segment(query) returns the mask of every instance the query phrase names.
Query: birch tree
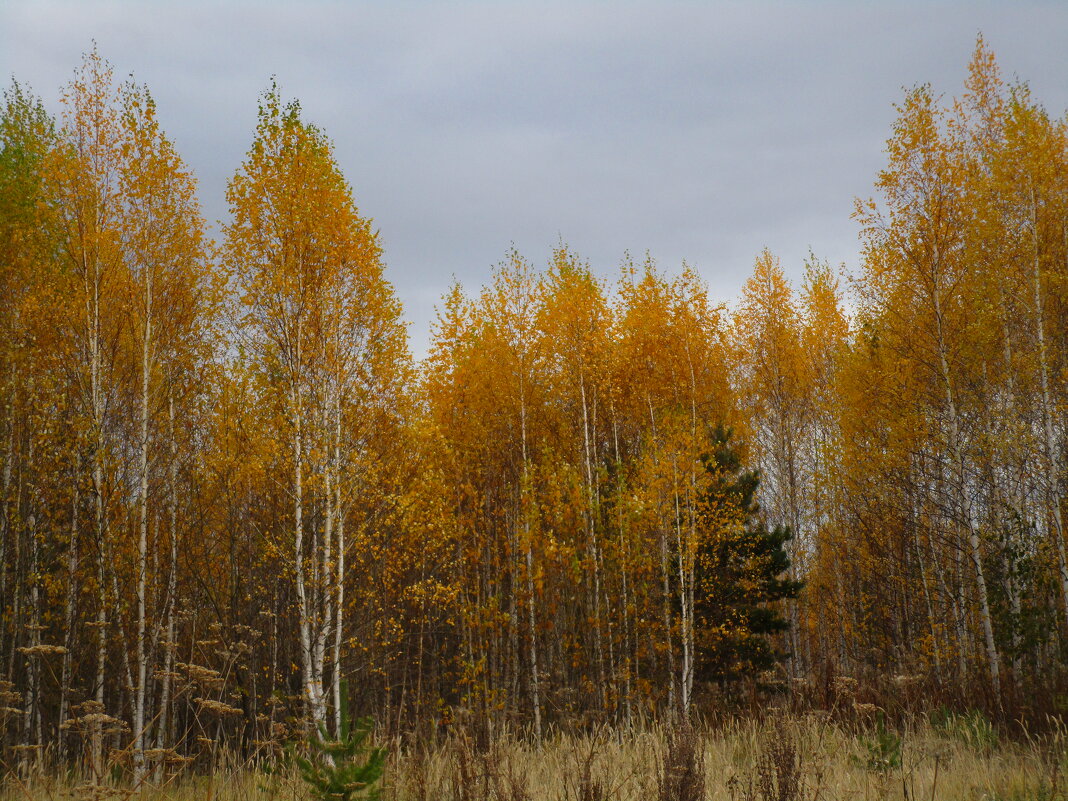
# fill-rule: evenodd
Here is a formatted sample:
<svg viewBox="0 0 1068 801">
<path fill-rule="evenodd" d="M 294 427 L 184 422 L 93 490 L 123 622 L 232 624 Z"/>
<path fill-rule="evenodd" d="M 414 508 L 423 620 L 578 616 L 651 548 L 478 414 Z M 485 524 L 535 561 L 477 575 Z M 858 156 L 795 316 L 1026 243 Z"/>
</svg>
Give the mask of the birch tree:
<svg viewBox="0 0 1068 801">
<path fill-rule="evenodd" d="M 224 259 L 240 290 L 237 318 L 247 352 L 269 386 L 289 440 L 292 553 L 303 691 L 313 723 L 326 722 L 326 660 L 329 642 L 334 657 L 333 703 L 339 705 L 344 592 L 345 512 L 357 485 L 346 478 L 361 448 L 352 426 L 390 403 L 403 376 L 406 344 L 397 304 L 381 273 L 379 250 L 367 221 L 360 218 L 324 133 L 302 120 L 299 103 L 283 105 L 275 87 L 262 97 L 256 137 L 247 158 L 230 183 L 228 191 L 232 220 L 225 228 Z"/>
</svg>

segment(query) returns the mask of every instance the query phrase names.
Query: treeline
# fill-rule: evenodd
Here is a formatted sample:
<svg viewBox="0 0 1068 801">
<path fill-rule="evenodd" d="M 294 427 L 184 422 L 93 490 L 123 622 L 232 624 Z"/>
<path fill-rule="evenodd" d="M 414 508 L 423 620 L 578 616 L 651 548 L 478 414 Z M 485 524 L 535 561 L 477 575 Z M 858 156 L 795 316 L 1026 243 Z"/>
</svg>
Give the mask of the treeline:
<svg viewBox="0 0 1068 801">
<path fill-rule="evenodd" d="M 1021 706 L 1064 679 L 1068 578 L 1063 525 L 1068 384 L 1068 124 L 1051 118 L 1021 84 L 1003 86 L 991 52 L 979 41 L 962 98 L 947 103 L 920 86 L 901 102 L 875 200 L 856 207 L 866 249 L 848 298 L 831 268 L 812 256 L 795 290 L 772 254 L 762 253 L 737 305 L 715 305 L 692 269 L 667 275 L 650 260 L 626 262 L 610 284 L 564 244 L 543 270 L 511 251 L 482 291 L 451 290 L 442 302 L 428 358 L 416 365 L 370 221 L 359 213 L 326 137 L 273 87 L 262 96 L 253 144 L 228 185 L 229 219 L 215 242 L 207 237 L 191 173 L 161 129 L 147 88 L 115 82 L 108 64 L 91 52 L 64 91 L 58 120 L 16 83 L 0 117 L 0 501 L 0 724 L 6 753 L 87 759 L 99 776 L 109 748 L 126 748 L 136 772 L 231 748 L 267 753 L 314 720 L 334 727 L 344 704 L 392 729 L 475 724 L 485 731 L 583 721 L 629 724 L 655 715 L 705 712 L 761 690 L 825 700 L 833 676 L 963 696 L 977 688 Z"/>
</svg>

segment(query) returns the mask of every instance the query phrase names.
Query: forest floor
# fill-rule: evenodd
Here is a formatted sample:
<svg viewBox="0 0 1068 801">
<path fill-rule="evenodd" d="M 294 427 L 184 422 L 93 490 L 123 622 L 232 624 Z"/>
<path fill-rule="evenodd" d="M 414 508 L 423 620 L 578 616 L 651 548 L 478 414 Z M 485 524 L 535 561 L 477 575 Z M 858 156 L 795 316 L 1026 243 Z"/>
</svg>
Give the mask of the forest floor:
<svg viewBox="0 0 1068 801">
<path fill-rule="evenodd" d="M 734 722 L 698 733 L 671 733 L 657 727 L 633 734 L 610 730 L 592 735 L 551 735 L 538 748 L 517 738 L 501 737 L 487 749 L 478 749 L 466 737 L 454 737 L 426 750 L 392 748 L 381 788 L 383 801 L 745 801 L 865 801 L 877 799 L 944 801 L 988 799 L 992 801 L 1068 801 L 1068 732 L 1059 727 L 1041 736 L 1000 737 L 981 716 L 957 717 L 894 729 L 869 721 L 868 725 L 842 725 L 815 714 L 798 717 Z M 138 795 L 124 788 L 91 788 L 42 776 L 6 777 L 0 799 L 142 799 L 184 801 L 247 801 L 314 798 L 295 771 L 265 772 L 239 766 L 205 775 L 186 775 L 163 786 L 145 786 Z"/>
</svg>

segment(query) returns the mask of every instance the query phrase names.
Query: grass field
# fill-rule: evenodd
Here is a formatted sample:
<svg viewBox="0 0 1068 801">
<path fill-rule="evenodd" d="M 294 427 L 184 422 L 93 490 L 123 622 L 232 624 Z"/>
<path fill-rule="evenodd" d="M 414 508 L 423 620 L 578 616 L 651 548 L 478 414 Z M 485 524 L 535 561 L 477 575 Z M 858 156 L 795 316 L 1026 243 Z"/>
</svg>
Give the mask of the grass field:
<svg viewBox="0 0 1068 801">
<path fill-rule="evenodd" d="M 627 733 L 609 730 L 589 735 L 552 735 L 539 747 L 506 735 L 482 750 L 462 735 L 419 750 L 393 745 L 381 790 L 385 801 L 651 801 L 699 801 L 705 799 L 740 801 L 839 801 L 867 799 L 1041 801 L 1068 799 L 1068 737 L 1061 727 L 1039 736 L 1000 737 L 982 717 L 953 716 L 893 730 L 876 723 L 848 726 L 814 715 L 793 718 L 777 717 L 760 722 L 736 721 L 712 730 L 674 733 L 657 728 Z M 241 801 L 312 798 L 295 770 L 267 773 L 239 764 L 206 776 L 187 773 L 162 784 L 146 785 L 139 794 L 122 785 L 94 787 L 29 772 L 18 778 L 10 774 L 4 784 L 3 799 L 139 798 L 181 801 Z"/>
</svg>

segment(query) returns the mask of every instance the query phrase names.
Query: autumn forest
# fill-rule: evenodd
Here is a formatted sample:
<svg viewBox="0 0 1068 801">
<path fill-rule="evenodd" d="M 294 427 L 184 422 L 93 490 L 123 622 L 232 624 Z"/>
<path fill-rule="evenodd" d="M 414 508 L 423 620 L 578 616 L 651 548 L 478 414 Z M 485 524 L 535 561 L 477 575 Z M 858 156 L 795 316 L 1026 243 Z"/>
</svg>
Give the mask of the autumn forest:
<svg viewBox="0 0 1068 801">
<path fill-rule="evenodd" d="M 197 180 L 162 129 L 148 87 L 117 80 L 104 56 L 90 51 L 62 93 L 56 116 L 17 82 L 6 91 L 0 122 L 0 751 L 4 766 L 79 764 L 102 777 L 112 753 L 123 752 L 135 781 L 167 764 L 202 770 L 222 754 L 272 755 L 317 725 L 339 736 L 347 717 L 369 716 L 388 737 L 439 737 L 460 728 L 484 740 L 510 731 L 535 744 L 553 732 L 754 714 L 771 706 L 805 709 L 980 709 L 990 720 L 1041 721 L 1068 714 L 1068 502 L 1068 119 L 1051 116 L 1022 82 L 1007 82 L 980 39 L 961 92 L 949 98 L 922 84 L 903 94 L 871 196 L 854 207 L 863 261 L 841 269 L 812 255 L 801 271 L 755 243 L 752 273 L 735 302 L 715 304 L 696 270 L 639 257 L 595 267 L 562 242 L 545 265 L 508 250 L 484 287 L 455 286 L 440 302 L 427 358 L 415 361 L 372 218 L 339 170 L 331 139 L 273 84 L 260 97 L 258 124 L 227 186 L 228 217 L 210 234 L 197 200 Z"/>
</svg>

